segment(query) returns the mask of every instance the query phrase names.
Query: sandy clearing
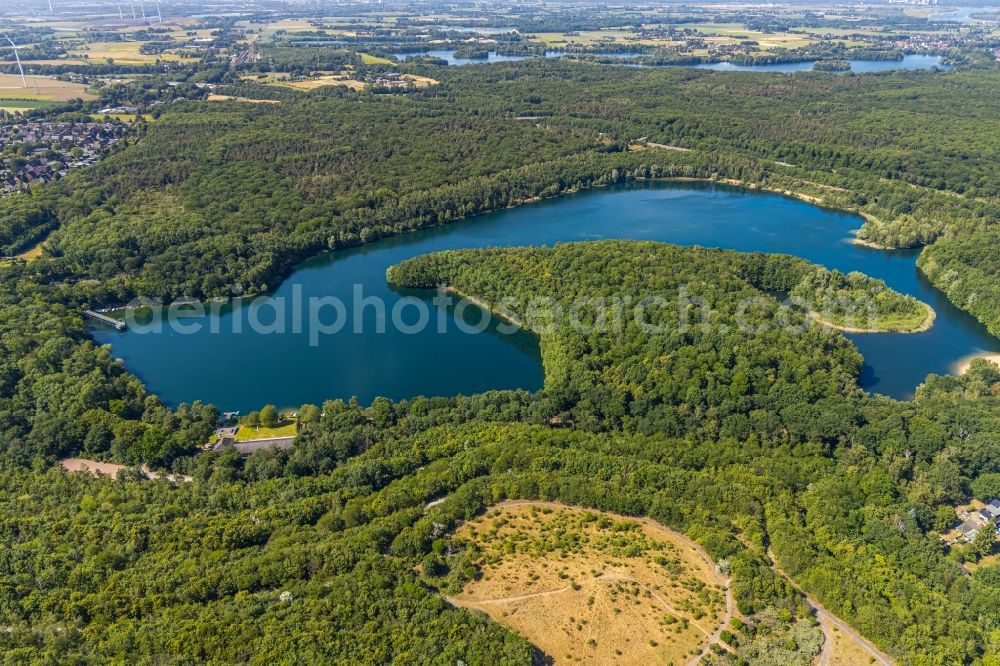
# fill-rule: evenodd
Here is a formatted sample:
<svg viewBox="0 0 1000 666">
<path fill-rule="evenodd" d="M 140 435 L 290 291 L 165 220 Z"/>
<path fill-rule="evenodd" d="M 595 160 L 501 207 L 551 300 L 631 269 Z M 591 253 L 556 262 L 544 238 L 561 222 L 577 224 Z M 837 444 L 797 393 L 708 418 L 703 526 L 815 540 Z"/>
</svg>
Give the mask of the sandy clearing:
<svg viewBox="0 0 1000 666">
<path fill-rule="evenodd" d="M 90 474 L 94 476 L 105 476 L 115 480 L 119 472 L 130 469 L 129 466 L 73 457 L 61 460 L 60 464 L 66 471 Z M 182 481 L 187 482 L 193 481 L 190 476 L 167 474 L 162 478 L 172 482 Z M 140 469 L 145 476 L 150 479 L 157 479 L 161 477 L 160 473 L 151 470 L 144 464 Z"/>
<path fill-rule="evenodd" d="M 697 660 L 730 622 L 734 607 L 728 579 L 717 572 L 714 563 L 697 543 L 653 521 L 541 501 L 508 501 L 491 508 L 486 515 L 460 526 L 455 536 L 476 541 L 483 548 L 482 575 L 448 601 L 457 606 L 484 612 L 532 641 L 557 663 L 582 659 L 588 663 L 686 663 Z M 625 531 L 594 521 L 581 522 L 586 514 L 633 526 Z M 621 538 L 633 547 L 632 556 L 623 556 Z M 552 539 L 566 539 L 565 544 L 553 545 Z"/>
</svg>

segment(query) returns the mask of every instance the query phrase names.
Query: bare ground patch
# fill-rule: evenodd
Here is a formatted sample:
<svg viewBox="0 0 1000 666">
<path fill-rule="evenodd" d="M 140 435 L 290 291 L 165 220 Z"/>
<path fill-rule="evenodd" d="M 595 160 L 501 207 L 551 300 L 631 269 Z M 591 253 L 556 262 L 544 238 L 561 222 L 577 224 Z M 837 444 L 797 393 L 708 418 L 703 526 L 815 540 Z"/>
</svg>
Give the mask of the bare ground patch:
<svg viewBox="0 0 1000 666">
<path fill-rule="evenodd" d="M 456 537 L 474 542 L 482 551 L 477 563 L 481 575 L 449 600 L 455 605 L 483 612 L 527 638 L 558 663 L 576 661 L 598 664 L 662 663 L 684 664 L 696 657 L 730 619 L 728 583 L 702 549 L 686 538 L 653 522 L 542 502 L 505 502 L 456 530 Z"/>
</svg>

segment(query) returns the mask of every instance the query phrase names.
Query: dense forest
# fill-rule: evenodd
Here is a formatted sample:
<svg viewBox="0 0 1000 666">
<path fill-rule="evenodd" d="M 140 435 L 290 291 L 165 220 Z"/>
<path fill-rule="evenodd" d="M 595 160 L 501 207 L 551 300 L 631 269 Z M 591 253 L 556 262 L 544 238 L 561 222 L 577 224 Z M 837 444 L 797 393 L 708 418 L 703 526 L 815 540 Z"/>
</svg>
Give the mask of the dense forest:
<svg viewBox="0 0 1000 666">
<path fill-rule="evenodd" d="M 243 461 L 232 451 L 177 460 L 192 482 L 102 480 L 50 470 L 10 469 L 0 483 L 5 539 L 2 618 L 4 652 L 26 662 L 48 655 L 105 660 L 141 653 L 177 660 L 266 662 L 281 657 L 344 663 L 406 661 L 528 664 L 533 649 L 497 625 L 448 606 L 436 592 L 473 574 L 462 557 L 448 558 L 451 528 L 503 498 L 542 498 L 654 518 L 695 538 L 731 572 L 738 610 L 747 620 L 730 640 L 755 654 L 806 664 L 814 654 L 804 641 L 801 654 L 785 637 L 813 621 L 804 600 L 768 565 L 768 547 L 802 585 L 904 663 L 958 663 L 985 660 L 997 651 L 983 627 L 996 624 L 1000 590 L 994 566 L 964 576 L 936 539 L 938 508 L 961 498 L 980 474 L 995 473 L 1000 425 L 1000 370 L 980 362 L 963 378 L 931 377 L 911 404 L 869 397 L 855 386 L 861 358 L 843 337 L 815 325 L 768 335 L 734 332 L 726 340 L 708 330 L 642 335 L 632 326 L 577 337 L 558 322 L 543 338 L 547 383 L 541 393 L 497 392 L 466 398 L 415 399 L 396 404 L 380 398 L 367 408 L 337 400 L 324 404 L 321 417 L 302 426 L 295 450 L 259 453 Z M 449 278 L 485 298 L 493 294 L 570 296 L 599 285 L 619 285 L 637 295 L 663 292 L 682 281 L 693 286 L 727 322 L 739 296 L 755 296 L 761 321 L 771 320 L 764 290 L 788 278 L 788 259 L 640 243 L 604 242 L 536 250 L 498 250 L 434 255 L 405 264 L 392 273 L 415 284 Z M 750 629 L 775 620 L 785 628 L 763 637 Z M 642 268 L 655 276 L 648 286 L 626 278 Z"/>
<path fill-rule="evenodd" d="M 925 249 L 918 260 L 918 266 L 956 305 L 972 313 L 985 324 L 993 335 L 1000 336 L 1000 261 L 996 248 L 1000 238 L 1000 233 L 995 227 L 979 231 L 950 233 Z"/>
<path fill-rule="evenodd" d="M 231 85 L 230 93 L 280 104 L 184 100 L 140 127 L 127 145 L 94 167 L 0 201 L 0 247 L 12 255 L 46 238 L 42 258 L 0 264 L 0 530 L 1 643 L 10 662 L 126 660 L 139 653 L 169 661 L 276 661 L 528 663 L 534 648 L 498 625 L 447 605 L 436 591 L 476 572 L 444 557 L 453 527 L 503 498 L 551 499 L 659 520 L 689 535 L 730 568 L 739 610 L 757 627 L 776 621 L 790 633 L 812 618 L 800 595 L 769 566 L 768 547 L 802 587 L 904 664 L 991 664 L 1000 658 L 1000 574 L 994 565 L 967 572 L 959 563 L 980 555 L 962 547 L 947 552 L 936 534 L 958 501 L 1000 493 L 1000 370 L 980 361 L 963 378 L 930 376 L 910 403 L 866 395 L 857 385 L 863 359 L 846 337 L 809 319 L 827 301 L 870 296 L 882 327 L 909 331 L 926 317 L 926 307 L 864 276 L 842 274 L 784 257 L 618 242 L 430 255 L 394 268 L 388 277 L 407 286 L 452 288 L 497 304 L 541 335 L 545 389 L 392 402 L 327 402 L 319 418 L 301 425 L 294 450 L 197 455 L 217 423 L 217 409 L 198 403 L 167 408 L 86 332 L 80 308 L 119 303 L 136 295 L 205 297 L 271 290 L 304 257 L 575 190 L 634 179 L 693 178 L 733 181 L 864 213 L 863 237 L 884 246 L 925 247 L 919 266 L 958 303 L 997 330 L 996 257 L 990 253 L 1000 212 L 998 73 L 779 76 L 534 61 L 465 68 L 404 65 L 441 83 L 401 94 L 324 88 L 305 94 L 249 81 Z M 583 296 L 667 299 L 646 312 L 658 333 L 646 334 L 635 319 L 582 332 L 561 319 L 537 322 L 517 304 L 538 297 L 574 300 Z M 192 482 L 91 479 L 51 468 L 56 459 L 73 454 L 188 473 Z M 827 321 L 848 326 L 847 312 L 834 308 Z M 772 653 L 798 659 L 783 639 Z M 736 635 L 760 654 L 762 638 Z M 592 325 L 600 309 L 580 314 Z"/>
<path fill-rule="evenodd" d="M 52 268 L 63 280 L 100 279 L 103 287 L 87 297 L 102 302 L 133 293 L 200 296 L 227 294 L 235 283 L 254 293 L 276 285 L 295 261 L 313 254 L 578 188 L 640 177 L 688 177 L 726 179 L 804 196 L 866 215 L 861 237 L 887 247 L 911 247 L 931 243 L 949 229 L 975 234 L 1000 220 L 1000 174 L 993 156 L 1000 150 L 995 72 L 948 73 L 902 72 L 871 76 L 728 74 L 696 70 L 607 67 L 543 59 L 484 68 L 403 66 L 441 81 L 440 85 L 400 95 L 325 88 L 308 93 L 245 81 L 218 90 L 251 99 L 277 99 L 281 104 L 187 102 L 145 126 L 140 141 L 95 167 L 28 195 L 0 200 L 0 243 L 9 251 L 27 248 L 58 224 L 48 243 Z M 690 149 L 687 153 L 657 149 L 660 144 Z"/>
</svg>

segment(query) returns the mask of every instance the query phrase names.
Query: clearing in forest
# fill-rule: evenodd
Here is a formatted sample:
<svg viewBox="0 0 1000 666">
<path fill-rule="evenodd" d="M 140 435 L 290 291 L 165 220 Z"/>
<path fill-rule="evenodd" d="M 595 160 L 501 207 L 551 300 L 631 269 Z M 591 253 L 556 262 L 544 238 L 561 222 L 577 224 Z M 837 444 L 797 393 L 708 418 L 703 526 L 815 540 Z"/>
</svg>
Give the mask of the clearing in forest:
<svg viewBox="0 0 1000 666">
<path fill-rule="evenodd" d="M 558 663 L 574 661 L 616 664 L 644 663 L 683 664 L 697 656 L 730 618 L 726 580 L 701 548 L 686 538 L 654 522 L 541 502 L 505 502 L 457 529 L 456 537 L 476 543 L 483 555 L 476 561 L 481 575 L 449 601 L 458 606 L 483 612 L 527 638 Z"/>
</svg>

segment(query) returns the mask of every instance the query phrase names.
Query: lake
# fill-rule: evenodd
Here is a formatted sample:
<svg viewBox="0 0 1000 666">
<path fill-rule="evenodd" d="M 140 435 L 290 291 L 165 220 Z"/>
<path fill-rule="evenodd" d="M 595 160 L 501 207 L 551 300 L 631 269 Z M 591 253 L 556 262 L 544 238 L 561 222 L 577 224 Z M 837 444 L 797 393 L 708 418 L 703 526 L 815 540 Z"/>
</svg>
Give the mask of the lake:
<svg viewBox="0 0 1000 666">
<path fill-rule="evenodd" d="M 916 70 L 929 69 L 936 67 L 947 70 L 953 67 L 943 64 L 941 56 L 933 55 L 921 55 L 911 54 L 904 56 L 902 60 L 849 60 L 851 67 L 850 71 L 856 73 L 867 73 L 898 70 Z M 753 65 L 738 65 L 728 62 L 704 63 L 691 66 L 698 69 L 708 69 L 716 71 L 738 71 L 783 72 L 812 71 L 815 61 Z"/>
<path fill-rule="evenodd" d="M 954 307 L 915 270 L 916 251 L 879 251 L 850 244 L 851 232 L 863 223 L 859 216 L 824 209 L 780 195 L 705 183 L 649 183 L 596 189 L 383 240 L 352 249 L 330 253 L 302 263 L 273 294 L 284 298 L 337 296 L 349 304 L 359 284 L 363 296 L 383 298 L 389 310 L 407 296 L 429 304 L 434 292 L 393 290 L 385 281 L 386 268 L 406 259 L 438 250 L 495 246 L 538 245 L 609 238 L 648 240 L 740 250 L 789 253 L 841 271 L 860 270 L 931 305 L 939 315 L 933 328 L 926 333 L 849 335 L 867 360 L 860 382 L 868 390 L 906 399 L 928 373 L 948 373 L 959 359 L 979 351 L 1000 351 L 1000 344 L 977 321 Z M 396 400 L 421 395 L 469 394 L 492 389 L 538 389 L 543 384 L 538 342 L 532 334 L 500 335 L 493 326 L 481 334 L 468 334 L 451 325 L 441 334 L 434 325 L 417 334 L 407 334 L 389 325 L 382 334 L 374 332 L 379 313 L 369 307 L 358 321 L 348 312 L 349 323 L 337 334 L 320 337 L 313 347 L 306 333 L 252 333 L 247 325 L 248 307 L 224 310 L 216 334 L 206 327 L 196 334 L 119 332 L 97 326 L 91 330 L 97 342 L 111 344 L 115 355 L 169 405 L 200 398 L 227 410 L 249 411 L 270 402 L 285 407 L 355 395 L 365 404 L 379 394 Z M 472 307 L 462 313 L 468 322 L 477 322 L 482 313 Z M 364 333 L 354 333 L 354 324 L 364 321 Z M 238 322 L 245 332 L 232 332 Z M 258 318 L 271 321 L 266 312 Z"/>
<path fill-rule="evenodd" d="M 850 60 L 852 73 L 867 73 L 897 70 L 920 70 L 935 67 L 946 70 L 953 69 L 948 65 L 942 63 L 942 56 L 909 54 L 901 60 Z M 728 62 L 715 62 L 690 65 L 665 65 L 672 67 L 688 67 L 718 71 L 796 72 L 801 71 L 812 71 L 815 61 L 804 61 L 754 65 L 738 65 Z M 459 66 L 473 64 L 518 61 L 528 59 L 534 56 L 516 56 L 500 55 L 495 52 L 489 52 L 486 58 L 456 58 L 453 50 L 442 49 L 410 53 L 397 53 L 391 54 L 400 60 L 417 56 L 430 56 L 447 61 L 449 65 Z M 595 53 L 587 55 L 624 58 L 640 56 L 640 53 Z M 547 51 L 545 58 L 563 57 L 571 54 L 560 51 Z"/>
</svg>

